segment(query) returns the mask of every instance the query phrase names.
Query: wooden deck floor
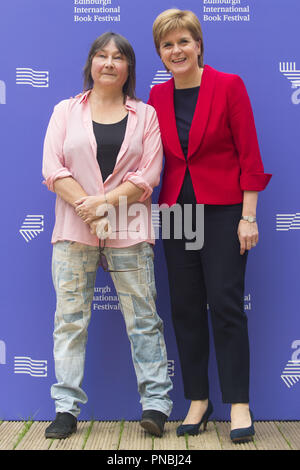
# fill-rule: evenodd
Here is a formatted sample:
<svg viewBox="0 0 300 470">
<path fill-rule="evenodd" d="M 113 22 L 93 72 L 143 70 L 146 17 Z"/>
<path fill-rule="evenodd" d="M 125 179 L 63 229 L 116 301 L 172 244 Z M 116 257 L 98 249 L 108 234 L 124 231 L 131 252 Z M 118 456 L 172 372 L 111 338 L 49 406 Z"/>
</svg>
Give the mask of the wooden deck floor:
<svg viewBox="0 0 300 470">
<path fill-rule="evenodd" d="M 171 421 L 166 423 L 164 436 L 160 438 L 155 438 L 147 434 L 140 426 L 138 422 L 127 421 L 115 422 L 91 421 L 79 421 L 77 433 L 64 440 L 50 439 L 45 439 L 44 431 L 50 422 L 30 421 L 2 421 L 0 425 L 0 450 L 111 450 L 115 451 L 130 450 L 185 450 L 300 450 L 300 421 L 281 422 L 255 422 L 255 428 L 256 434 L 253 442 L 242 444 L 233 444 L 229 438 L 230 422 L 208 422 L 207 431 L 197 436 L 176 437 L 176 428 L 180 422 Z"/>
</svg>

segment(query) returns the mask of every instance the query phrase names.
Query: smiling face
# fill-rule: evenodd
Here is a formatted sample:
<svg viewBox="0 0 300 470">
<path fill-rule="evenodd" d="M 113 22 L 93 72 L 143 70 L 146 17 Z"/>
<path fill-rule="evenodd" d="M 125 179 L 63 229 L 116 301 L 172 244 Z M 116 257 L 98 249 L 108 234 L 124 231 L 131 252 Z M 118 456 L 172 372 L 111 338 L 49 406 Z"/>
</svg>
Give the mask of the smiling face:
<svg viewBox="0 0 300 470">
<path fill-rule="evenodd" d="M 198 58 L 201 52 L 201 42 L 194 40 L 189 30 L 185 29 L 171 31 L 165 35 L 160 42 L 160 46 L 159 50 L 160 56 L 166 68 L 171 71 L 175 79 L 177 78 L 181 78 L 198 73 L 199 69 Z"/>
<path fill-rule="evenodd" d="M 105 86 L 113 87 L 122 90 L 128 78 L 128 63 L 126 58 L 118 49 L 114 41 L 110 40 L 103 48 L 97 51 L 92 60 L 91 71 L 91 76 L 94 83 L 94 87 Z"/>
</svg>

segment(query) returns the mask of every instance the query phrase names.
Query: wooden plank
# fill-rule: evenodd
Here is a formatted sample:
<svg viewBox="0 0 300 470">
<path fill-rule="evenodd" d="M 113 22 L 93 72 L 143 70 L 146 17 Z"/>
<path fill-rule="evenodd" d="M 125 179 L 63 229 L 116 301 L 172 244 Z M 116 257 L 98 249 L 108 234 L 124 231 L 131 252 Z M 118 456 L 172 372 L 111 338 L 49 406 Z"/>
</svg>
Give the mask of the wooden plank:
<svg viewBox="0 0 300 470">
<path fill-rule="evenodd" d="M 34 422 L 16 447 L 16 450 L 64 450 L 74 449 L 78 450 L 83 448 L 87 450 L 117 450 L 119 445 L 120 450 L 171 450 L 187 450 L 185 437 L 177 438 L 176 429 L 180 422 L 167 422 L 165 426 L 165 432 L 162 438 L 153 437 L 141 428 L 139 422 L 124 422 L 120 441 L 121 422 L 94 422 L 91 429 L 91 423 L 79 421 L 77 433 L 66 439 L 60 440 L 45 439 L 44 434 L 45 429 L 50 422 Z M 300 421 L 288 422 L 255 422 L 255 434 L 253 442 L 242 444 L 233 444 L 230 439 L 230 422 L 208 422 L 207 431 L 197 436 L 188 436 L 188 450 L 252 450 L 256 449 L 261 450 L 300 450 Z M 27 424 L 23 421 L 5 421 L 0 424 L 0 450 L 10 450 L 14 449 L 20 435 Z M 87 439 L 87 433 L 90 432 Z"/>
<path fill-rule="evenodd" d="M 214 423 L 210 421 L 208 422 L 206 431 L 202 431 L 199 435 L 195 436 L 188 436 L 188 450 L 221 450 L 221 445 Z"/>
<path fill-rule="evenodd" d="M 84 450 L 117 450 L 119 441 L 120 431 L 120 422 L 103 422 L 95 421 L 88 438 L 84 447 Z"/>
<path fill-rule="evenodd" d="M 181 422 L 170 421 L 165 424 L 165 430 L 163 435 L 161 438 L 155 437 L 153 447 L 154 450 L 187 450 L 186 441 L 185 437 L 181 436 L 182 437 L 177 437 L 176 433 L 176 429 Z"/>
<path fill-rule="evenodd" d="M 132 421 L 130 422 L 125 422 L 124 425 L 120 443 L 119 450 L 152 450 L 152 436 L 148 433 L 141 427 L 139 422 Z"/>
<path fill-rule="evenodd" d="M 19 443 L 16 448 L 16 450 L 48 450 L 53 440 L 45 438 L 45 431 L 46 427 L 48 427 L 51 422 L 34 422 L 28 431 Z"/>
<path fill-rule="evenodd" d="M 258 450 L 290 450 L 290 448 L 280 432 L 279 431 L 277 426 L 272 422 L 254 422 L 255 430 L 255 443 Z"/>
<path fill-rule="evenodd" d="M 280 432 L 284 435 L 284 437 L 288 442 L 291 446 L 293 450 L 300 450 L 300 421 L 294 421 L 290 422 L 283 421 L 279 422 L 276 422 L 276 424 L 279 428 Z"/>
<path fill-rule="evenodd" d="M 7 422 L 3 422 L 0 426 L 0 450 L 13 450 L 16 443 L 17 443 L 19 434 L 24 428 L 25 421 L 8 421 Z"/>
</svg>

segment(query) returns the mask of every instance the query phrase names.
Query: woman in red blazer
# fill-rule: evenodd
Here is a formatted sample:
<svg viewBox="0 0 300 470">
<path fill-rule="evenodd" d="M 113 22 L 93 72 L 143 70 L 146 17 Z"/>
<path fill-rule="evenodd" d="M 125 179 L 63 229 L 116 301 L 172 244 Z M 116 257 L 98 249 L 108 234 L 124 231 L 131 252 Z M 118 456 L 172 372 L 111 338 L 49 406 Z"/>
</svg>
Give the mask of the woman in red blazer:
<svg viewBox="0 0 300 470">
<path fill-rule="evenodd" d="M 184 215 L 187 203 L 193 209 L 191 221 L 185 216 L 185 228 L 190 221 L 194 232 L 197 225 L 197 207 L 204 204 L 204 243 L 201 249 L 187 249 L 187 236 L 185 230 L 181 238 L 176 237 L 176 220 L 169 238 L 163 240 L 168 272 L 173 323 L 178 347 L 184 385 L 185 397 L 192 401 L 184 422 L 177 429 L 177 435 L 198 434 L 201 424 L 206 425 L 213 408 L 209 399 L 208 366 L 209 346 L 207 308 L 209 303 L 223 403 L 231 403 L 231 438 L 234 442 L 251 439 L 254 433 L 253 416 L 249 408 L 249 346 L 247 320 L 244 310 L 244 283 L 247 254 L 258 242 L 258 229 L 256 219 L 257 195 L 268 183 L 272 175 L 264 173 L 250 101 L 242 79 L 236 75 L 219 72 L 203 63 L 203 38 L 199 20 L 192 12 L 175 9 L 169 9 L 160 14 L 154 22 L 153 31 L 155 45 L 165 67 L 174 75 L 172 79 L 151 89 L 149 102 L 156 110 L 160 125 L 165 157 L 165 165 L 159 203 L 169 207 L 172 214 L 175 204 L 181 205 Z"/>
</svg>

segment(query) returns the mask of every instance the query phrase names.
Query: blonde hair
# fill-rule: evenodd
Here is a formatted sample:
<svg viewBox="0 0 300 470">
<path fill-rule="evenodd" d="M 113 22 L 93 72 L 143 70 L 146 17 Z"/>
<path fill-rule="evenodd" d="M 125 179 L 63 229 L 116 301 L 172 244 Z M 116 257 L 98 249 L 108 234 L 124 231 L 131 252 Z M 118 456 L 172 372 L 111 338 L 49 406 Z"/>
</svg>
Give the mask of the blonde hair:
<svg viewBox="0 0 300 470">
<path fill-rule="evenodd" d="M 203 34 L 199 19 L 197 17 L 192 11 L 173 8 L 164 11 L 158 15 L 153 24 L 153 36 L 156 49 L 159 56 L 160 56 L 160 44 L 164 36 L 170 32 L 175 30 L 184 29 L 188 30 L 195 41 L 201 41 L 201 52 L 198 58 L 199 67 L 203 67 L 204 65 L 203 57 L 204 53 Z"/>
</svg>

